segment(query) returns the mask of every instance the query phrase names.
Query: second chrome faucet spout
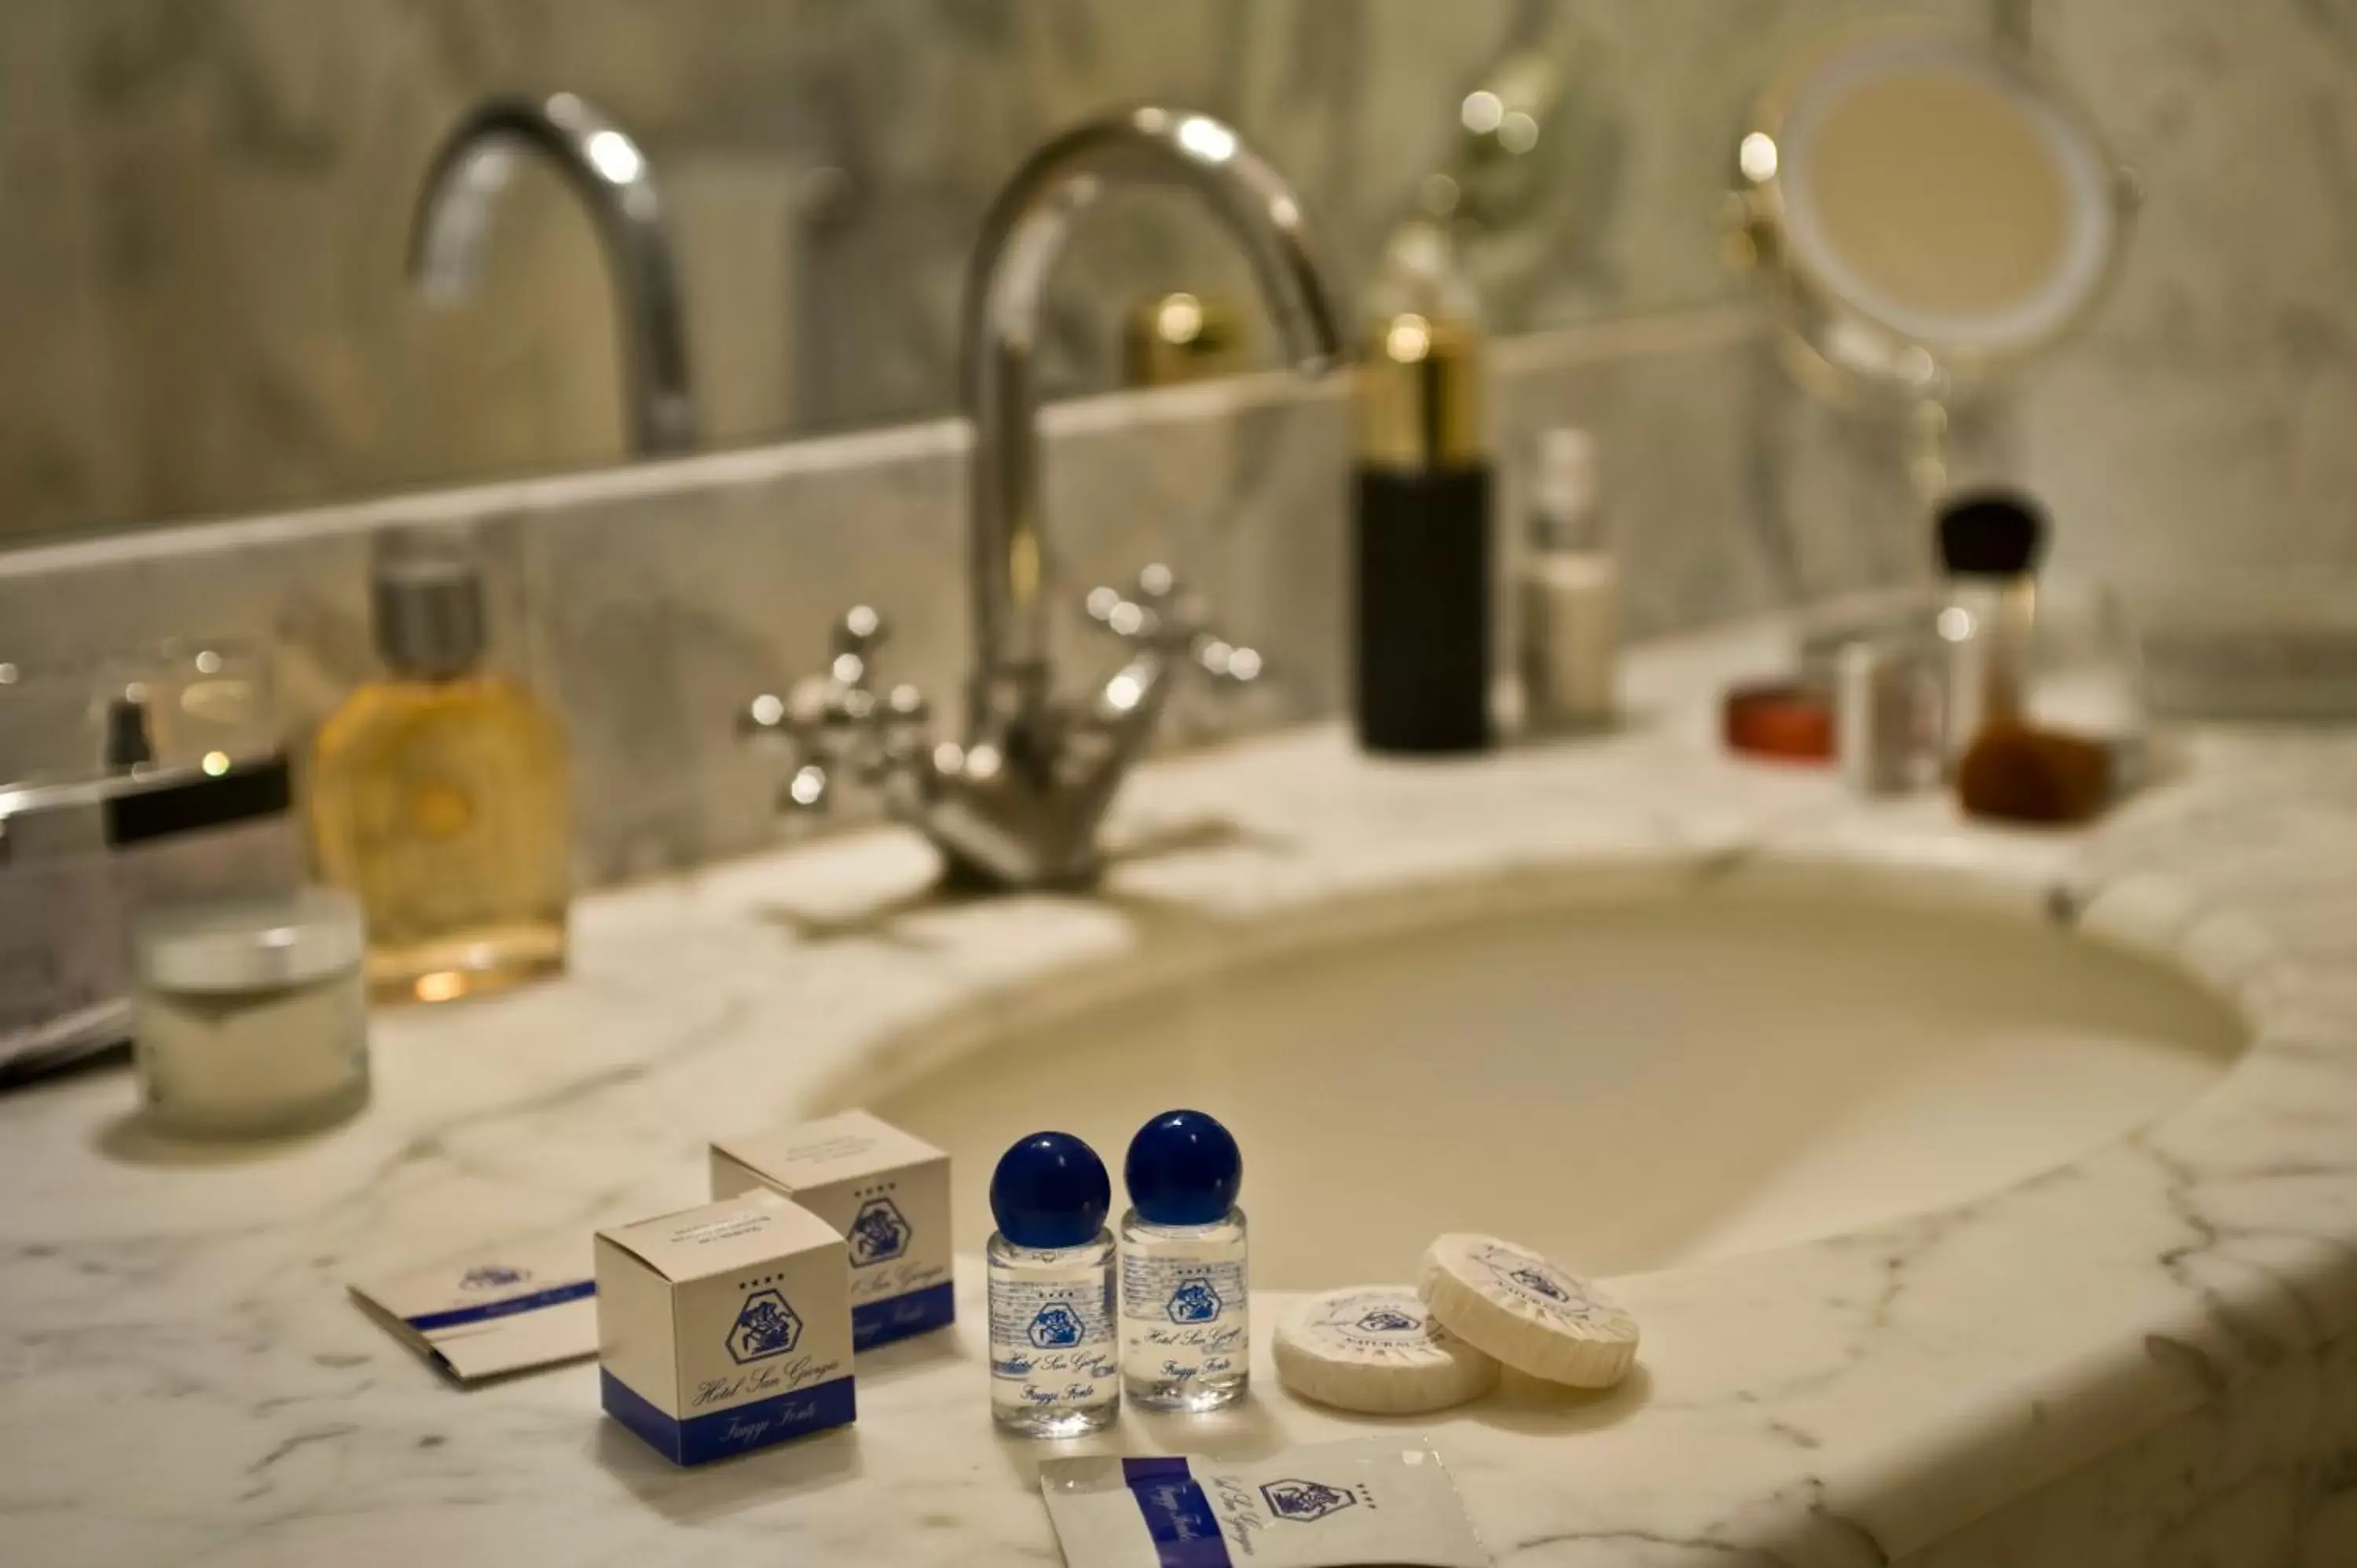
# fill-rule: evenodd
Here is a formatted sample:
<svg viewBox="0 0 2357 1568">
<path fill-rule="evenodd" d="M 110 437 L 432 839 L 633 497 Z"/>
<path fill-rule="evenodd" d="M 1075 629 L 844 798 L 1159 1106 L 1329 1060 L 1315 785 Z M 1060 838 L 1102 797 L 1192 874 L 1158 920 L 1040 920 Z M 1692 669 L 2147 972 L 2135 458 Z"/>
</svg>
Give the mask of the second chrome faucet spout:
<svg viewBox="0 0 2357 1568">
<path fill-rule="evenodd" d="M 445 141 L 425 182 L 414 219 L 410 261 L 412 277 L 430 300 L 449 304 L 473 294 L 485 266 L 494 208 L 522 153 L 544 156 L 563 175 L 595 220 L 615 291 L 631 448 L 643 456 L 693 451 L 698 426 L 690 381 L 684 313 L 676 261 L 651 163 L 638 143 L 602 112 L 576 94 L 561 91 L 543 98 L 501 95 L 480 104 Z"/>
<path fill-rule="evenodd" d="M 931 837 L 958 875 L 1000 886 L 1075 886 L 1092 881 L 1101 867 L 1096 832 L 1122 780 L 1146 747 L 1174 682 L 1189 670 L 1232 684 L 1257 678 L 1260 656 L 1214 635 L 1200 607 L 1164 566 L 1147 566 L 1132 590 L 1097 589 L 1086 604 L 1097 625 L 1129 645 L 1127 660 L 1089 693 L 1060 696 L 1049 659 L 1052 552 L 1040 501 L 1037 364 L 1045 287 L 1075 220 L 1111 183 L 1139 180 L 1180 184 L 1200 197 L 1245 249 L 1297 365 L 1316 375 L 1344 357 L 1340 316 L 1310 242 L 1302 208 L 1284 178 L 1225 124 L 1201 113 L 1149 106 L 1075 127 L 1025 162 L 988 211 L 969 273 L 963 317 L 965 394 L 974 431 L 969 518 L 974 650 L 963 742 L 935 745 L 926 728 L 930 708 L 912 689 L 878 690 L 870 676 L 882 621 L 871 608 L 856 609 L 840 628 L 832 671 L 794 701 L 765 696 L 746 715 L 749 733 L 786 738 L 796 760 L 783 796 L 789 808 L 822 804 L 844 773 L 878 789 L 888 810 Z"/>
</svg>

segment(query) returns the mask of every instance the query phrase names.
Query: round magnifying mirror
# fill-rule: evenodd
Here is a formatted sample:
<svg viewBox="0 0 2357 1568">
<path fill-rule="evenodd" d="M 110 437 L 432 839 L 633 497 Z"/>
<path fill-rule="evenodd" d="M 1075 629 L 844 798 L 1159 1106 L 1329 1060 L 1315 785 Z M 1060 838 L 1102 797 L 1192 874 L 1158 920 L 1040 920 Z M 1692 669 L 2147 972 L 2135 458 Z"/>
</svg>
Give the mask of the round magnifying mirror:
<svg viewBox="0 0 2357 1568">
<path fill-rule="evenodd" d="M 1920 399 L 1943 400 L 2024 360 L 2084 319 L 2102 295 L 2123 249 L 2131 206 L 2129 182 L 2076 105 L 2025 57 L 1975 35 L 1910 25 L 1845 35 L 1797 59 L 1759 101 L 1738 148 L 1738 189 L 1749 252 L 1807 360 L 1852 381 Z"/>
</svg>

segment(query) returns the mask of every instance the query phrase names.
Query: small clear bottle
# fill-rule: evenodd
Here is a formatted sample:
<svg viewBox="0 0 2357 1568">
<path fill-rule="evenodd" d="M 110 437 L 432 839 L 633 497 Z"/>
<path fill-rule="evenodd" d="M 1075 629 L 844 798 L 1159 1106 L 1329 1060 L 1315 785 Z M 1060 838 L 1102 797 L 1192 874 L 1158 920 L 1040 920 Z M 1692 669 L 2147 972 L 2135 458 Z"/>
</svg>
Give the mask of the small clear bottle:
<svg viewBox="0 0 2357 1568">
<path fill-rule="evenodd" d="M 1953 497 L 1943 504 L 1936 522 L 1944 574 L 1943 602 L 1934 623 L 1943 651 L 1943 738 L 1945 760 L 1953 772 L 1985 727 L 2018 721 L 2024 716 L 2026 665 L 2035 624 L 2038 570 L 2050 530 L 2043 509 L 2029 497 L 2006 491 L 1985 491 Z"/>
<path fill-rule="evenodd" d="M 1020 1140 L 1000 1158 L 989 1195 L 997 1229 L 986 1246 L 992 1418 L 1002 1428 L 1032 1438 L 1070 1438 L 1101 1430 L 1117 1419 L 1122 1400 L 1114 1294 L 1114 1240 L 1104 1224 L 1111 1202 L 1110 1181 L 1101 1160 L 1085 1142 L 1071 1134 L 1046 1131 Z"/>
<path fill-rule="evenodd" d="M 1121 1315 L 1123 1386 L 1129 1399 L 1152 1410 L 1201 1412 L 1223 1408 L 1243 1398 L 1249 1380 L 1250 1343 L 1246 1219 L 1234 1202 L 1241 1187 L 1242 1162 L 1235 1140 L 1217 1120 L 1201 1112 L 1178 1109 L 1156 1117 L 1140 1129 L 1128 1149 L 1124 1174 L 1133 1206 L 1122 1219 Z"/>
<path fill-rule="evenodd" d="M 1617 707 L 1618 575 L 1600 503 L 1594 438 L 1585 431 L 1566 427 L 1546 430 L 1540 437 L 1534 487 L 1533 525 L 1522 570 L 1522 672 L 1525 731 L 1535 737 L 1577 733 L 1609 725 Z"/>
</svg>

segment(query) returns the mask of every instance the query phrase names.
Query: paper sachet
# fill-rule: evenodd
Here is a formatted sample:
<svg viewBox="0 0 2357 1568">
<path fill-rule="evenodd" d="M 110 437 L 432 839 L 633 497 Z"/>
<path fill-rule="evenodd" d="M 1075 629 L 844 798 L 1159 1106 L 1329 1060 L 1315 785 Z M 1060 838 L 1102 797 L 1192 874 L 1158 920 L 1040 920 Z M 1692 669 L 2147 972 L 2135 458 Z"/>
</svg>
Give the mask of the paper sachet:
<svg viewBox="0 0 2357 1568">
<path fill-rule="evenodd" d="M 1489 1568 L 1491 1562 L 1437 1455 L 1393 1438 L 1372 1437 L 1291 1449 L 1266 1459 L 1240 1464 L 1199 1457 L 1092 1457 L 1047 1461 L 1040 1468 L 1041 1487 L 1068 1568 L 1338 1568 L 1380 1563 L 1414 1568 Z"/>
<path fill-rule="evenodd" d="M 589 1248 L 586 1238 L 568 1237 L 349 1286 L 352 1296 L 379 1324 L 461 1383 L 586 1359 L 597 1353 L 597 1330 Z"/>
</svg>

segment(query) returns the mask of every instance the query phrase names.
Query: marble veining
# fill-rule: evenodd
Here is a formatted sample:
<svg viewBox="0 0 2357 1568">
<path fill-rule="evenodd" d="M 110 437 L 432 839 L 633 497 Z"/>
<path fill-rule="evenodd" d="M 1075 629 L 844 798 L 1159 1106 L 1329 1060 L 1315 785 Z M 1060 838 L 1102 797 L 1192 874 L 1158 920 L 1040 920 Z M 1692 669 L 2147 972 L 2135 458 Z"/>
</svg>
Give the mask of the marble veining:
<svg viewBox="0 0 2357 1568">
<path fill-rule="evenodd" d="M 1711 742 L 1708 696 L 1727 675 L 1772 660 L 1778 635 L 1765 628 L 1654 647 L 1631 670 L 1632 724 L 1607 739 L 1429 768 L 1371 764 L 1324 725 L 1156 764 L 1135 779 L 1118 816 L 1126 857 L 1102 899 L 931 900 L 929 852 L 899 832 L 866 832 L 593 897 L 578 910 L 577 972 L 564 983 L 469 1007 L 383 1015 L 373 1027 L 380 1096 L 360 1122 L 303 1144 L 202 1161 L 143 1135 L 120 1077 L 92 1077 L 0 1099 L 8 1207 L 0 1222 L 0 1514 L 13 1554 L 36 1563 L 644 1561 L 1009 1564 L 1055 1560 L 1026 1445 L 993 1436 L 984 1409 L 978 1260 L 960 1260 L 961 1329 L 863 1359 L 858 1428 L 697 1473 L 676 1473 L 597 1414 L 594 1372 L 578 1367 L 460 1394 L 346 1303 L 347 1279 L 682 1205 L 703 1191 L 703 1140 L 784 1118 L 872 1067 L 878 1043 L 1028 979 L 1137 948 L 1156 908 L 1202 920 L 1325 908 L 1357 896 L 1449 896 L 1574 866 L 1674 892 L 1754 859 L 1979 905 L 2179 965 L 2240 1009 L 2255 1036 L 2250 1053 L 2206 1094 L 2136 1135 L 1984 1199 L 1818 1242 L 1609 1282 L 1647 1327 L 1641 1373 L 1609 1397 L 1574 1401 L 1515 1394 L 1414 1423 L 1445 1455 L 1501 1564 L 1980 1568 L 2009 1563 L 2337 1565 L 2357 1538 L 2357 738 L 2342 732 L 2185 731 L 2174 775 L 2084 835 L 2034 835 L 1967 825 L 1940 799 L 1862 806 L 1824 776 L 1731 763 Z M 1248 1405 L 1200 1425 L 1125 1417 L 1121 1447 L 1253 1452 L 1368 1428 L 1285 1396 L 1263 1358 Z"/>
</svg>

